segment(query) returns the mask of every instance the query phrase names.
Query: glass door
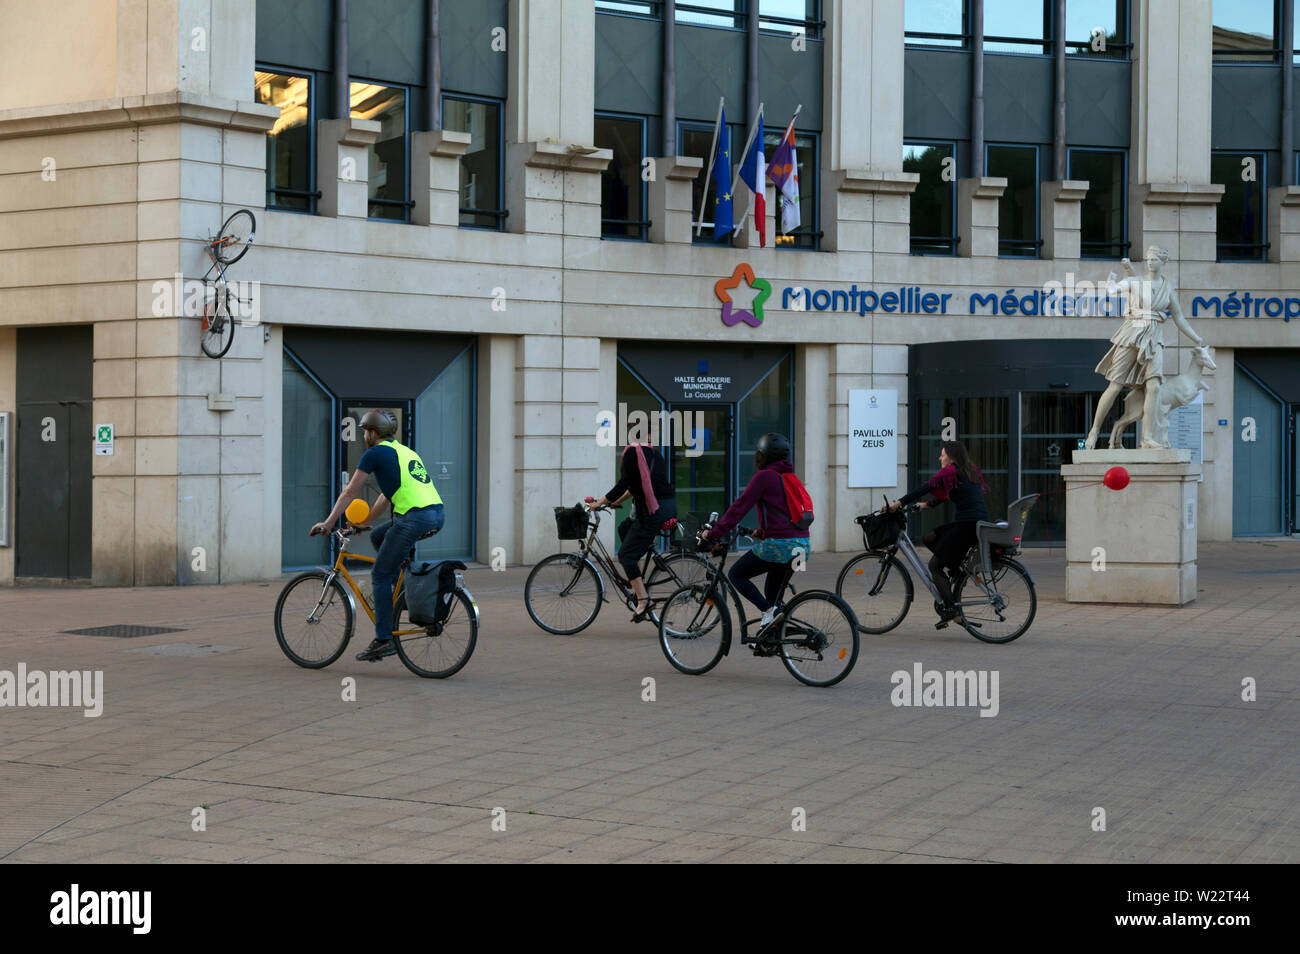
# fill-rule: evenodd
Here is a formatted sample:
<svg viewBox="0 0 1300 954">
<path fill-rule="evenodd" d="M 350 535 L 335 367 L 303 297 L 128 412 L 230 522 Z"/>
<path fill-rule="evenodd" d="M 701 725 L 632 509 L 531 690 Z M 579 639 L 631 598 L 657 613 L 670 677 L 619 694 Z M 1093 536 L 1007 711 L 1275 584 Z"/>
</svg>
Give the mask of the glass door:
<svg viewBox="0 0 1300 954">
<path fill-rule="evenodd" d="M 364 435 L 359 422 L 368 410 L 374 409 L 388 410 L 396 416 L 399 425 L 395 440 L 410 445 L 407 430 L 407 402 L 390 400 L 361 401 L 353 399 L 342 401 L 343 409 L 339 429 L 341 471 L 338 476 L 340 481 L 334 499 L 352 478 L 361 457 L 366 451 Z M 376 552 L 370 543 L 368 535 L 360 534 L 350 539 L 349 552 L 375 557 Z M 381 493 L 373 473 L 363 484 L 360 496 L 372 507 Z M 391 517 L 391 511 L 380 520 L 386 523 Z"/>
<path fill-rule="evenodd" d="M 733 429 L 734 405 L 673 405 L 670 417 L 672 428 L 670 463 L 679 516 L 688 532 L 693 532 L 715 511 L 722 515 L 732 500 L 731 459 L 731 442 Z"/>
</svg>

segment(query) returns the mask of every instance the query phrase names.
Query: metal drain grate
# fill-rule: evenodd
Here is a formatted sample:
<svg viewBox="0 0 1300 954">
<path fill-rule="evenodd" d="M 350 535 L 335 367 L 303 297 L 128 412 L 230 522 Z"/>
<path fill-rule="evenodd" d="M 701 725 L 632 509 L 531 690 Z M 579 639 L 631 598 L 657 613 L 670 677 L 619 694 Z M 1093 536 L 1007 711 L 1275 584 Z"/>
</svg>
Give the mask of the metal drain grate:
<svg viewBox="0 0 1300 954">
<path fill-rule="evenodd" d="M 109 625 L 62 631 L 64 634 L 111 637 L 118 638 L 132 638 L 186 631 L 180 628 L 149 626 L 130 624 L 115 624 Z"/>
</svg>

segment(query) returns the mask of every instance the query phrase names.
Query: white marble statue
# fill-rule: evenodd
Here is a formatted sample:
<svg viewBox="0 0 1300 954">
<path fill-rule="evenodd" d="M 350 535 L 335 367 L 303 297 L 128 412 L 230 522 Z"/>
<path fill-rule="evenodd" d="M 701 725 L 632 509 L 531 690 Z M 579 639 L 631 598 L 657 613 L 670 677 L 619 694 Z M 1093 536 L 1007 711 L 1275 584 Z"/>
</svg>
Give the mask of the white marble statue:
<svg viewBox="0 0 1300 954">
<path fill-rule="evenodd" d="M 1152 245 L 1146 252 L 1147 277 L 1138 279 L 1128 258 L 1121 260 L 1129 276 L 1117 282 L 1113 271 L 1107 279 L 1108 295 L 1124 295 L 1124 322 L 1111 338 L 1112 346 L 1096 367 L 1097 373 L 1104 375 L 1109 383 L 1098 403 L 1093 423 L 1085 444 L 1087 450 L 1095 448 L 1101 426 L 1119 394 L 1128 387 L 1124 416 L 1111 434 L 1111 449 L 1117 449 L 1123 426 L 1140 417 L 1142 424 L 1141 448 L 1168 448 L 1168 413 L 1173 408 L 1194 399 L 1196 391 L 1205 388 L 1200 379 L 1201 370 L 1214 367 L 1213 360 L 1201 337 L 1191 328 L 1180 307 L 1174 286 L 1160 272 L 1168 260 L 1168 250 Z M 1170 317 L 1178 329 L 1195 343 L 1198 356 L 1189 369 L 1196 383 L 1188 397 L 1178 400 L 1188 388 L 1180 375 L 1170 381 L 1181 381 L 1177 388 L 1166 387 L 1163 369 L 1163 322 Z M 1130 410 L 1142 412 L 1129 417 Z"/>
</svg>

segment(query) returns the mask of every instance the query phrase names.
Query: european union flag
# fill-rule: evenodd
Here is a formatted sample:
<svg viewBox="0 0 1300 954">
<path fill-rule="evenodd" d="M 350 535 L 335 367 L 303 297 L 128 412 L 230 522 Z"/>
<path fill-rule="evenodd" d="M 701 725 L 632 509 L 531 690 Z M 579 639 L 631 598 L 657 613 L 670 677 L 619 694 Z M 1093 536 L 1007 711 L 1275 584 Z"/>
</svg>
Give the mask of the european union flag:
<svg viewBox="0 0 1300 954">
<path fill-rule="evenodd" d="M 728 236 L 734 229 L 731 186 L 732 180 L 729 131 L 723 109 L 720 114 L 720 125 L 717 147 L 711 174 L 715 182 L 714 238 L 719 241 Z"/>
</svg>

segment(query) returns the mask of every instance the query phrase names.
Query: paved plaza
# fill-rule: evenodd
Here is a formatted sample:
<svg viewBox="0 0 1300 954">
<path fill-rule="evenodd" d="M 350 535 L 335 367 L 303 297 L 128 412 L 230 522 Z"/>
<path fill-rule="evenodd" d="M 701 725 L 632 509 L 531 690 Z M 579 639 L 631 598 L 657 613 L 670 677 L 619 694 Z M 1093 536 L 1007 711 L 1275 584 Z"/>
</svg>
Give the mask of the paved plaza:
<svg viewBox="0 0 1300 954">
<path fill-rule="evenodd" d="M 103 715 L 91 719 L 75 708 L 0 708 L 0 859 L 10 862 L 683 861 L 980 862 L 1298 862 L 1300 852 L 1300 543 L 1285 541 L 1200 545 L 1199 599 L 1183 609 L 1065 603 L 1063 551 L 1030 550 L 1024 557 L 1038 584 L 1039 612 L 1031 631 L 1009 646 L 984 645 L 954 626 L 940 632 L 921 601 L 897 631 L 865 638 L 857 667 L 842 685 L 823 691 L 798 685 L 778 662 L 736 648 L 711 675 L 689 678 L 670 669 L 649 626 L 631 625 L 623 608 L 607 606 L 591 629 L 572 637 L 547 636 L 529 621 L 520 596 L 528 568 L 467 573 L 484 618 L 477 650 L 466 668 L 452 680 L 420 680 L 393 657 L 373 665 L 352 660 L 371 634 L 359 632 L 343 659 L 323 672 L 298 669 L 280 653 L 270 621 L 280 581 L 215 587 L 115 589 L 52 588 L 0 590 L 0 670 L 103 670 Z M 891 673 L 925 669 L 998 671 L 998 715 L 981 718 L 978 707 L 895 707 Z M 171 626 L 179 632 L 134 638 L 69 635 L 61 631 L 108 624 Z M 803 585 L 830 586 L 848 554 L 815 554 Z M 342 700 L 345 676 L 356 677 L 356 701 Z M 195 808 L 204 808 L 206 831 L 193 831 Z M 654 678 L 654 701 L 643 701 L 646 677 Z M 1256 681 L 1253 702 L 1242 699 L 1247 679 Z"/>
</svg>

